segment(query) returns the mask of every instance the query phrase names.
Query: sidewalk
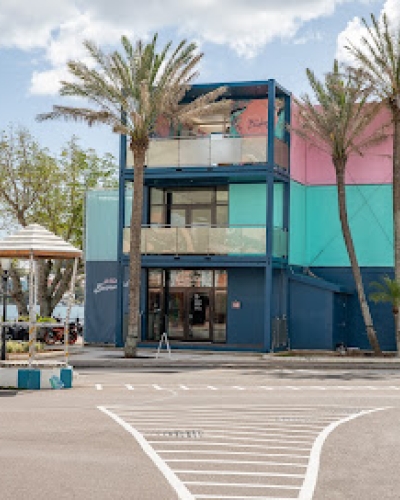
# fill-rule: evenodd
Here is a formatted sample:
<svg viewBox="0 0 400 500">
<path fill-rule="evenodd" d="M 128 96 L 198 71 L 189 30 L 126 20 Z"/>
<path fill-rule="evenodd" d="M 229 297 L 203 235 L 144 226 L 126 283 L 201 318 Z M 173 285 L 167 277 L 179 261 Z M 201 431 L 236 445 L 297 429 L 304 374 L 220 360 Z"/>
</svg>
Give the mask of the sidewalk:
<svg viewBox="0 0 400 500">
<path fill-rule="evenodd" d="M 70 353 L 70 364 L 76 368 L 112 368 L 117 369 L 140 368 L 152 369 L 161 368 L 190 368 L 194 369 L 211 368 L 223 368 L 290 369 L 386 369 L 395 370 L 400 369 L 400 358 L 393 357 L 383 358 L 329 355 L 279 356 L 271 354 L 253 353 L 195 351 L 173 350 L 171 356 L 164 350 L 157 359 L 155 349 L 139 348 L 137 358 L 129 359 L 124 358 L 123 350 L 112 347 L 72 346 Z M 58 354 L 62 358 L 62 351 Z"/>
</svg>

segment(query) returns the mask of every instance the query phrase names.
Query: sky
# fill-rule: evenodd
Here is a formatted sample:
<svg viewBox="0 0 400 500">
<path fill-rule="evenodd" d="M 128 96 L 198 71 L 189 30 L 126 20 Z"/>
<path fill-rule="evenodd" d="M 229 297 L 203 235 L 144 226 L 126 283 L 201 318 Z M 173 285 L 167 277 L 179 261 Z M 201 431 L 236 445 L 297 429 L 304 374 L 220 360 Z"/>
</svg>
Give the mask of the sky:
<svg viewBox="0 0 400 500">
<path fill-rule="evenodd" d="M 320 78 L 331 69 L 335 57 L 346 63 L 348 58 L 344 45 L 349 41 L 356 43 L 363 31 L 361 18 L 369 18 L 371 13 L 381 17 L 383 11 L 400 24 L 400 0 L 134 0 L 121 0 L 114 2 L 107 0 L 0 0 L 0 130 L 18 126 L 26 127 L 39 142 L 56 155 L 73 134 L 79 137 L 82 146 L 95 149 L 100 155 L 109 152 L 118 157 L 119 137 L 104 126 L 89 128 L 83 124 L 50 121 L 39 123 L 35 120 L 37 114 L 51 110 L 53 104 L 71 104 L 66 99 L 58 96 L 59 81 L 68 77 L 66 60 L 85 58 L 82 40 L 93 40 L 108 50 L 119 48 L 122 33 L 134 40 L 138 38 L 148 40 L 155 31 L 159 33 L 160 48 L 171 39 L 175 44 L 183 39 L 195 41 L 204 53 L 197 82 L 221 82 L 276 79 L 281 85 L 297 96 L 310 91 L 304 69 L 311 68 Z"/>
</svg>

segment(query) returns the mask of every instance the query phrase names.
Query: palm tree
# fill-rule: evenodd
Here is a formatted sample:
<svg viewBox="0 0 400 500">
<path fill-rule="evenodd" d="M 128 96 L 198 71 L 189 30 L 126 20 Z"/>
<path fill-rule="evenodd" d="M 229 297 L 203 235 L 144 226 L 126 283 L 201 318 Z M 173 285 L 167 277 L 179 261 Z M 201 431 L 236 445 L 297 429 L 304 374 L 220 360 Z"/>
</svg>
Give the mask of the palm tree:
<svg viewBox="0 0 400 500">
<path fill-rule="evenodd" d="M 384 140 L 386 136 L 384 129 L 374 130 L 371 134 L 366 130 L 376 116 L 380 109 L 380 104 L 376 102 L 367 102 L 373 90 L 370 86 L 365 86 L 355 73 L 348 70 L 341 72 L 335 59 L 333 70 L 325 76 L 325 81 L 319 81 L 311 70 L 307 69 L 307 76 L 317 102 L 317 106 L 308 95 L 302 96 L 301 100 L 296 102 L 298 107 L 299 125 L 294 131 L 317 147 L 324 150 L 330 155 L 335 169 L 340 223 L 354 278 L 361 310 L 370 345 L 377 356 L 381 353 L 365 293 L 361 274 L 356 254 L 348 218 L 345 184 L 345 175 L 347 163 L 349 156 L 355 154 L 362 155 L 365 149 Z"/>
<path fill-rule="evenodd" d="M 157 33 L 150 42 L 146 44 L 139 40 L 134 45 L 125 37 L 121 38 L 123 50 L 106 53 L 91 41 L 86 41 L 84 45 L 90 60 L 90 65 L 80 61 L 68 61 L 68 70 L 73 78 L 72 82 L 61 81 L 60 96 L 84 98 L 90 103 L 91 107 L 54 106 L 52 111 L 38 116 L 39 120 L 64 118 L 68 120 L 83 121 L 90 126 L 98 123 L 110 125 L 114 132 L 127 136 L 134 159 L 134 179 L 132 212 L 130 228 L 130 273 L 129 300 L 130 306 L 127 337 L 125 344 L 125 357 L 135 357 L 139 330 L 140 273 L 141 269 L 141 232 L 145 157 L 151 135 L 155 130 L 157 120 L 161 115 L 174 123 L 190 124 L 194 118 L 204 115 L 218 113 L 230 106 L 230 101 L 220 100 L 226 89 L 222 87 L 201 96 L 186 105 L 181 105 L 181 101 L 190 87 L 191 82 L 198 74 L 196 69 L 204 54 L 197 52 L 196 43 L 188 43 L 183 39 L 170 54 L 172 42 L 167 43 L 161 51 L 157 51 Z"/>
<path fill-rule="evenodd" d="M 360 45 L 349 44 L 346 48 L 356 60 L 360 69 L 356 70 L 361 72 L 362 76 L 368 84 L 374 88 L 377 96 L 387 107 L 392 115 L 393 127 L 393 206 L 394 228 L 394 261 L 395 279 L 400 282 L 400 24 L 396 27 L 391 25 L 386 14 L 383 14 L 380 22 L 375 16 L 371 14 L 371 27 L 364 18 L 363 23 L 367 31 L 366 36 L 362 36 Z"/>
<path fill-rule="evenodd" d="M 397 356 L 400 356 L 400 342 L 399 319 L 400 297 L 400 284 L 397 280 L 393 279 L 386 275 L 382 278 L 382 282 L 371 282 L 370 286 L 376 289 L 369 296 L 372 301 L 376 303 L 381 302 L 391 303 L 394 319 L 396 335 Z"/>
</svg>

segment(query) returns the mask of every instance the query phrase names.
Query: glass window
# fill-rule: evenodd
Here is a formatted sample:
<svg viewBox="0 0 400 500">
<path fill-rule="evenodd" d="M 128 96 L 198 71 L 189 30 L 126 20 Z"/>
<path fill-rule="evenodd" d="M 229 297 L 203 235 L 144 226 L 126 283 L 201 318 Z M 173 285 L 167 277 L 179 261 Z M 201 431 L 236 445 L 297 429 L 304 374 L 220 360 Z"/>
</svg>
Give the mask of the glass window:
<svg viewBox="0 0 400 500">
<path fill-rule="evenodd" d="M 184 204 L 188 205 L 204 203 L 211 203 L 213 198 L 213 190 L 181 190 L 177 191 L 172 191 L 172 204 Z"/>
<path fill-rule="evenodd" d="M 218 288 L 226 288 L 227 286 L 227 280 L 228 274 L 227 276 L 227 271 L 223 270 L 216 270 L 215 273 L 215 287 Z"/>
<path fill-rule="evenodd" d="M 151 206 L 150 213 L 150 224 L 164 225 L 164 219 L 163 206 Z"/>
<path fill-rule="evenodd" d="M 228 226 L 228 206 L 226 205 L 217 206 L 216 209 L 216 225 L 221 227 Z"/>
<path fill-rule="evenodd" d="M 151 188 L 151 203 L 152 205 L 156 204 L 161 205 L 163 204 L 163 193 L 164 195 L 163 189 L 153 188 Z"/>
<path fill-rule="evenodd" d="M 225 188 L 218 187 L 216 193 L 216 197 L 217 203 L 222 202 L 228 203 L 228 190 L 229 189 Z"/>
</svg>

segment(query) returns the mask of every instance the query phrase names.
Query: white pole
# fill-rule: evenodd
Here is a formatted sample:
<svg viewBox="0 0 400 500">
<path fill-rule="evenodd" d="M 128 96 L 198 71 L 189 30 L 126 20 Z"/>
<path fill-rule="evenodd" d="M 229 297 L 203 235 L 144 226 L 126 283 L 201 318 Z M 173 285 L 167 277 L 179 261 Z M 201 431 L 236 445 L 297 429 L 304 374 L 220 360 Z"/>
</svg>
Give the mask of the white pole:
<svg viewBox="0 0 400 500">
<path fill-rule="evenodd" d="M 29 262 L 29 345 L 28 343 L 29 349 L 29 368 L 33 367 L 32 366 L 32 362 L 34 355 L 34 333 L 36 320 L 35 315 L 34 306 L 33 301 L 34 303 L 34 265 L 33 254 L 31 251 Z"/>
<path fill-rule="evenodd" d="M 66 314 L 64 329 L 64 342 L 65 362 L 67 366 L 69 362 L 69 321 L 74 291 L 76 276 L 77 272 L 78 258 L 75 258 L 74 261 L 72 278 L 71 278 L 69 294 L 68 299 L 68 304 Z"/>
</svg>

